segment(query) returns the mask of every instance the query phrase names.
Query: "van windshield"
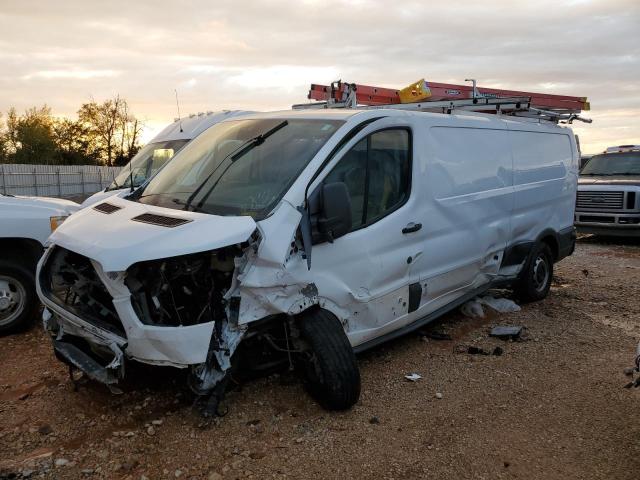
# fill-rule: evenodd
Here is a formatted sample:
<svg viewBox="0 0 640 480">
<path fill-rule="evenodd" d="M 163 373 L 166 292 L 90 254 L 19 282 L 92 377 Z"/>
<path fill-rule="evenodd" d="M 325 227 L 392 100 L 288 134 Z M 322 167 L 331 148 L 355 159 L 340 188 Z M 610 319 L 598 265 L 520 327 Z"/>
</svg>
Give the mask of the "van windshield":
<svg viewBox="0 0 640 480">
<path fill-rule="evenodd" d="M 105 189 L 108 191 L 131 187 L 131 178 L 133 182 L 134 189 L 138 187 L 154 174 L 185 145 L 189 142 L 189 139 L 181 139 L 179 140 L 170 140 L 150 143 L 144 146 L 120 172 L 115 178 L 110 186 Z"/>
<path fill-rule="evenodd" d="M 344 122 L 340 120 L 268 118 L 228 121 L 217 124 L 207 130 L 184 148 L 177 158 L 155 176 L 138 194 L 138 202 L 170 208 L 196 211 L 218 215 L 248 215 L 257 220 L 265 218 L 280 200 L 312 158 Z"/>
<path fill-rule="evenodd" d="M 614 176 L 618 175 L 627 176 L 640 176 L 640 152 L 629 152 L 627 153 L 601 154 L 593 156 L 580 172 L 581 175 L 592 176 Z"/>
</svg>

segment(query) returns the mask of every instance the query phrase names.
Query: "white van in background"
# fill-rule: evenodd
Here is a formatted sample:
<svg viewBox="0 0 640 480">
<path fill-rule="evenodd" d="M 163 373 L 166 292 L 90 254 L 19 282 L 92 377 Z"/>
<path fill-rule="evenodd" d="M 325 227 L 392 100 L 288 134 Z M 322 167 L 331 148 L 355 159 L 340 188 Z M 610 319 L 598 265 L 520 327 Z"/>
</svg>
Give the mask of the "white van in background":
<svg viewBox="0 0 640 480">
<path fill-rule="evenodd" d="M 579 156 L 572 130 L 542 120 L 468 113 L 440 114 L 383 109 L 328 109 L 263 113 L 220 122 L 192 141 L 159 173 L 127 199 L 115 197 L 77 213 L 51 236 L 51 245 L 39 263 L 38 292 L 47 309 L 43 317 L 58 358 L 106 384 L 115 384 L 124 374 L 127 361 L 187 368 L 191 389 L 202 396 L 223 387 L 233 366 L 242 360 L 266 368 L 277 360 L 298 365 L 312 394 L 328 409 L 347 409 L 359 399 L 360 379 L 355 353 L 420 327 L 494 286 L 512 286 L 522 301 L 542 300 L 549 292 L 554 263 L 571 254 L 576 241 L 573 224 Z"/>
<path fill-rule="evenodd" d="M 224 110 L 215 112 L 209 111 L 205 113 L 192 114 L 185 118 L 175 120 L 145 145 L 141 149 L 123 169 L 110 185 L 102 191 L 96 193 L 88 198 L 82 203 L 82 207 L 87 207 L 114 195 L 130 193 L 150 178 L 187 143 L 211 126 L 223 120 L 253 112 Z"/>
</svg>

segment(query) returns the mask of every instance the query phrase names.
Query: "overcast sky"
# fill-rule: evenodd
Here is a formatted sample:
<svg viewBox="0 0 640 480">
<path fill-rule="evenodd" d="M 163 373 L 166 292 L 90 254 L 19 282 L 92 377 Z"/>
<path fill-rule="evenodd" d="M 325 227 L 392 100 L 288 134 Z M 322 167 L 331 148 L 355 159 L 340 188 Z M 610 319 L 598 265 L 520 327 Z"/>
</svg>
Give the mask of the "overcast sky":
<svg viewBox="0 0 640 480">
<path fill-rule="evenodd" d="M 176 117 L 174 89 L 178 89 L 183 113 L 224 109 L 281 109 L 305 100 L 309 84 L 328 82 L 340 78 L 352 82 L 400 88 L 422 77 L 435 82 L 464 83 L 464 78 L 477 78 L 479 85 L 590 97 L 594 124 L 577 127 L 585 153 L 594 153 L 614 144 L 640 143 L 640 0 L 468 1 L 431 2 L 406 0 L 398 1 L 281 0 L 267 1 L 222 0 L 186 1 L 0 0 L 0 112 L 14 106 L 20 111 L 46 102 L 56 115 L 73 116 L 81 103 L 93 98 L 99 102 L 118 93 L 128 100 L 135 114 L 146 121 L 145 140 Z"/>
</svg>

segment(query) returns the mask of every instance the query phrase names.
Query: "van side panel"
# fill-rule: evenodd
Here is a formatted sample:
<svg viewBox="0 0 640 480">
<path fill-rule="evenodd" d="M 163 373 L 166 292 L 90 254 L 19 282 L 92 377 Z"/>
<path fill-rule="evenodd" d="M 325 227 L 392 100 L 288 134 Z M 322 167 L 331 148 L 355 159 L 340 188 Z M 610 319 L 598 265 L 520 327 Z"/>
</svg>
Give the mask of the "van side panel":
<svg viewBox="0 0 640 480">
<path fill-rule="evenodd" d="M 435 126 L 430 128 L 427 152 L 429 159 L 425 180 L 429 209 L 426 222 L 428 237 L 425 253 L 428 264 L 427 273 L 428 293 L 431 310 L 465 293 L 468 289 L 489 282 L 497 272 L 510 234 L 510 217 L 513 205 L 512 184 L 512 160 L 507 131 L 499 129 L 500 125 L 493 121 L 490 128 Z"/>
<path fill-rule="evenodd" d="M 514 209 L 512 219 L 512 233 L 511 244 L 536 240 L 543 231 L 550 229 L 557 233 L 572 227 L 576 194 L 577 170 L 571 136 L 565 132 L 511 130 L 509 134 L 513 153 L 514 169 Z"/>
</svg>

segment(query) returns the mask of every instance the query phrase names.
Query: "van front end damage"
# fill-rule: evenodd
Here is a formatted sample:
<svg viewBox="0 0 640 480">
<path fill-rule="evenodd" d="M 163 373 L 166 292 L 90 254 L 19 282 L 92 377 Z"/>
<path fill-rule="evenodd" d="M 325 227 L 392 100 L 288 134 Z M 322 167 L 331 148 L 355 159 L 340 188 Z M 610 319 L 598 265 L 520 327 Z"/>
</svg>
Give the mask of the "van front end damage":
<svg viewBox="0 0 640 480">
<path fill-rule="evenodd" d="M 80 369 L 89 377 L 113 388 L 125 376 L 125 364 L 130 361 L 189 369 L 189 385 L 197 395 L 208 395 L 223 381 L 231 366 L 231 359 L 247 330 L 247 325 L 238 325 L 239 299 L 238 277 L 255 254 L 261 237 L 257 231 L 245 242 L 209 251 L 134 263 L 123 272 L 105 272 L 98 262 L 58 245 L 52 245 L 43 256 L 38 269 L 38 293 L 46 307 L 43 319 L 45 327 L 52 335 L 56 356 L 74 369 Z"/>
<path fill-rule="evenodd" d="M 45 328 L 52 334 L 56 355 L 72 369 L 78 369 L 114 390 L 125 375 L 131 362 L 186 369 L 190 389 L 206 401 L 205 413 L 215 414 L 232 370 L 261 374 L 297 364 L 307 365 L 312 357 L 311 344 L 303 327 L 305 313 L 322 309 L 332 312 L 340 335 L 352 325 L 345 321 L 353 316 L 348 307 L 354 303 L 352 293 L 326 276 L 316 285 L 313 272 L 309 271 L 299 233 L 300 212 L 284 200 L 270 217 L 248 229 L 244 222 L 233 243 L 224 243 L 214 236 L 208 240 L 217 248 L 197 250 L 191 244 L 182 255 L 174 241 L 163 241 L 164 249 L 157 243 L 149 249 L 126 250 L 101 244 L 100 232 L 85 233 L 81 242 L 69 233 L 53 240 L 38 265 L 37 291 L 46 308 L 43 316 Z M 340 307 L 320 292 L 327 292 L 342 300 Z M 230 233 L 222 228 L 218 235 L 229 239 Z M 196 242 L 192 232 L 184 241 Z"/>
</svg>

